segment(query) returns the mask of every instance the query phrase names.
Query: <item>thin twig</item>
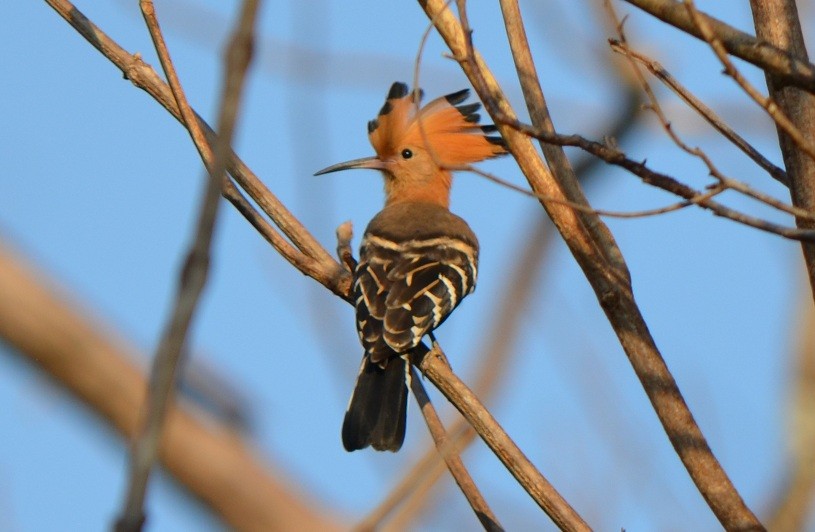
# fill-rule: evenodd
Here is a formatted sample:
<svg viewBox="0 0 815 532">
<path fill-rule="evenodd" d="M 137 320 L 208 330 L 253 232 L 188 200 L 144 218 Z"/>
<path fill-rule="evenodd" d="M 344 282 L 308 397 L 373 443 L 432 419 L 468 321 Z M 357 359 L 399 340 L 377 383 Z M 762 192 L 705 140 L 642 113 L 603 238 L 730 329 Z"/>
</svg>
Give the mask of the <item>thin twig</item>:
<svg viewBox="0 0 815 532">
<path fill-rule="evenodd" d="M 140 7 L 156 51 L 181 116 L 181 121 L 189 133 L 210 175 L 216 173 L 213 166 L 214 156 L 202 128 L 198 124 L 194 112 L 189 104 L 168 51 L 155 11 L 153 0 L 140 0 Z"/>
<path fill-rule="evenodd" d="M 177 298 L 153 361 L 143 424 L 133 444 L 130 465 L 130 479 L 123 509 L 116 523 L 116 530 L 122 532 L 140 531 L 145 520 L 144 501 L 150 473 L 158 454 L 158 449 L 168 409 L 173 399 L 177 370 L 180 363 L 189 329 L 201 294 L 206 283 L 210 260 L 210 248 L 217 216 L 222 185 L 225 175 L 246 71 L 252 55 L 253 31 L 259 0 L 245 0 L 237 28 L 228 46 L 224 87 L 220 106 L 219 127 L 220 134 L 214 150 L 215 158 L 213 168 L 209 169 L 195 234 L 180 274 Z M 177 86 L 174 94 L 178 102 L 186 103 L 156 21 L 152 1 L 143 0 L 141 4 L 145 10 L 144 14 L 168 77 Z M 186 112 L 192 114 L 187 105 Z"/>
<path fill-rule="evenodd" d="M 695 189 L 678 181 L 669 175 L 652 170 L 643 162 L 630 159 L 622 151 L 615 147 L 586 139 L 579 135 L 549 134 L 539 129 L 509 117 L 502 116 L 496 111 L 495 121 L 508 126 L 534 138 L 563 146 L 571 146 L 579 148 L 611 164 L 625 169 L 641 178 L 643 182 L 694 202 L 703 208 L 710 210 L 713 214 L 760 230 L 778 235 L 791 240 L 815 242 L 815 230 L 809 229 L 792 228 L 773 223 L 763 219 L 745 214 L 710 199 L 700 199 L 704 195 Z"/>
<path fill-rule="evenodd" d="M 726 75 L 730 76 L 759 106 L 763 108 L 776 124 L 780 128 L 790 137 L 797 146 L 815 160 L 815 147 L 805 139 L 803 134 L 784 113 L 772 98 L 763 96 L 752 84 L 748 82 L 730 60 L 722 43 L 716 36 L 705 17 L 701 16 L 692 0 L 683 0 L 685 6 L 694 23 L 698 28 L 703 38 L 710 46 L 724 67 Z"/>
<path fill-rule="evenodd" d="M 629 56 L 640 63 L 684 101 L 727 139 L 766 171 L 772 177 L 779 182 L 788 187 L 789 181 L 785 171 L 768 160 L 718 116 L 714 111 L 687 89 L 657 61 L 631 49 L 629 45 L 616 39 L 609 39 L 610 46 L 613 51 Z"/>
<path fill-rule="evenodd" d="M 263 211 L 296 247 L 310 265 L 303 273 L 311 277 L 342 298 L 347 298 L 351 284 L 350 275 L 331 256 L 305 227 L 265 185 L 238 156 L 231 152 L 228 170 L 237 183 Z M 145 64 L 139 54 L 130 54 L 109 37 L 86 17 L 68 0 L 45 0 L 53 9 L 95 48 L 120 69 L 126 78 L 150 95 L 178 120 L 182 119 L 171 89 L 149 65 Z M 216 138 L 216 134 L 197 113 L 196 118 L 211 145 Z"/>
<path fill-rule="evenodd" d="M 688 154 L 701 160 L 708 169 L 710 175 L 717 179 L 723 187 L 737 191 L 759 202 L 802 219 L 815 220 L 815 214 L 799 208 L 789 205 L 750 187 L 745 183 L 725 176 L 715 165 L 709 156 L 701 148 L 689 146 L 678 134 L 667 117 L 654 92 L 640 68 L 640 63 L 632 56 L 626 55 L 633 72 L 649 102 L 648 108 L 656 115 L 661 125 L 675 145 Z M 611 2 L 606 1 L 605 5 L 607 10 L 616 23 L 619 41 L 622 46 L 627 46 L 627 41 L 623 26 L 623 22 L 618 16 Z"/>
<path fill-rule="evenodd" d="M 517 446 L 468 387 L 453 373 L 436 344 L 433 350 L 425 350 L 420 359 L 412 361 L 422 372 L 450 401 L 469 422 L 508 470 L 533 499 L 562 530 L 590 530 L 590 528 L 568 503 L 541 474 Z"/>
<path fill-rule="evenodd" d="M 594 208 L 590 206 L 554 197 L 546 197 L 514 184 L 495 175 L 481 170 L 471 165 L 457 169 L 469 171 L 509 189 L 539 200 L 539 201 L 563 205 L 580 212 L 613 218 L 629 219 L 650 217 L 676 211 L 692 205 L 698 204 L 719 194 L 725 190 L 725 186 L 713 186 L 705 193 L 699 192 L 695 197 L 682 201 L 673 203 L 663 207 L 634 211 L 617 211 Z"/>
<path fill-rule="evenodd" d="M 809 92 L 815 93 L 815 66 L 805 60 L 779 48 L 766 40 L 754 37 L 704 13 L 700 13 L 717 38 L 723 45 L 727 52 L 757 66 L 766 72 Z M 698 25 L 694 23 L 687 10 L 681 3 L 674 0 L 624 0 L 657 18 L 703 41 L 704 39 Z"/>
<path fill-rule="evenodd" d="M 438 452 L 445 462 L 451 474 L 486 531 L 499 531 L 503 529 L 461 460 L 455 438 L 449 438 L 435 410 L 415 368 L 411 366 L 411 389 L 425 419 L 429 431 L 435 443 Z"/>
</svg>

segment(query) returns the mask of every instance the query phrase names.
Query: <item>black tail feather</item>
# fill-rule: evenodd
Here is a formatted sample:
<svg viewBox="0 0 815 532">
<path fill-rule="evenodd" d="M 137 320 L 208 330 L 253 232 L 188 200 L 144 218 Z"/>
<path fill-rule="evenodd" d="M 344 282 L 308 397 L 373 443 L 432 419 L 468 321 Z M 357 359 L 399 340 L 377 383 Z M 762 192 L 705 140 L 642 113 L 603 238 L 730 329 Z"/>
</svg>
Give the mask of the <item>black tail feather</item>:
<svg viewBox="0 0 815 532">
<path fill-rule="evenodd" d="M 343 422 L 342 437 L 344 447 L 349 452 L 370 446 L 379 451 L 399 451 L 404 440 L 405 433 L 407 402 L 407 362 L 399 357 L 390 358 L 385 368 L 371 363 L 366 353 L 363 359 L 356 385 Z"/>
</svg>

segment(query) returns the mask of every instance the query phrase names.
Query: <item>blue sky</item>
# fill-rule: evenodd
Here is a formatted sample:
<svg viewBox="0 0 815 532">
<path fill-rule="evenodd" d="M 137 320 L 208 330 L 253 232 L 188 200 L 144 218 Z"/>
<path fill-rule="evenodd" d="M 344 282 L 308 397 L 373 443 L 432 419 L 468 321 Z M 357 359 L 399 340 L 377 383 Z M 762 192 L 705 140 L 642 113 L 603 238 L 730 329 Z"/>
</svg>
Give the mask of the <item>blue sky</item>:
<svg viewBox="0 0 815 532">
<path fill-rule="evenodd" d="M 0 111 L 4 126 L 0 135 L 0 238 L 67 291 L 70 297 L 148 356 L 153 351 L 173 295 L 178 266 L 189 238 L 201 190 L 202 167 L 186 133 L 161 107 L 127 81 L 43 2 L 11 2 L 0 22 L 0 60 L 5 72 Z M 716 454 L 750 506 L 762 516 L 785 474 L 792 348 L 799 300 L 806 293 L 798 245 L 692 209 L 652 218 L 607 221 L 631 268 L 636 297 L 659 347 Z M 213 272 L 190 341 L 196 362 L 224 379 L 251 404 L 254 445 L 267 460 L 330 509 L 353 520 L 372 508 L 429 444 L 422 420 L 411 411 L 406 445 L 399 454 L 344 453 L 338 431 L 360 357 L 351 308 L 291 268 L 226 204 L 215 237 Z M 526 312 L 513 361 L 492 412 L 552 483 L 597 529 L 716 529 L 716 522 L 676 458 L 587 282 L 563 244 L 555 243 Z M 364 125 L 376 114 L 392 81 L 410 81 L 419 40 L 428 21 L 415 3 L 357 2 L 269 3 L 263 6 L 256 60 L 249 79 L 235 150 L 329 249 L 334 249 L 334 227 L 350 218 L 358 235 L 382 203 L 381 182 L 376 173 L 360 171 L 314 177 L 313 172 L 332 163 L 371 154 Z M 126 447 L 117 436 L 4 345 L 0 344 L 0 497 L 0 530 L 103 529 L 118 510 L 125 483 Z M 609 68 L 608 34 L 584 3 L 552 2 L 544 6 L 527 4 L 530 40 L 557 128 L 600 139 L 622 103 Z M 453 190 L 453 210 L 470 222 L 483 246 L 478 290 L 437 333 L 454 367 L 465 380 L 476 373 L 478 349 L 539 204 L 473 175 L 460 175 Z M 769 158 L 780 165 L 772 124 L 728 81 L 706 48 L 627 6 L 629 36 L 723 115 Z M 236 6 L 212 0 L 159 0 L 155 4 L 182 82 L 194 107 L 213 124 L 221 75 L 221 49 Z M 477 442 L 464 457 L 489 502 L 508 529 L 551 526 L 482 444 Z M 663 92 L 659 93 L 677 128 L 689 144 L 702 146 L 725 172 L 782 199 L 787 193 Z M 218 530 L 223 525 L 161 475 L 149 491 L 150 530 Z M 704 168 L 671 146 L 651 116 L 620 144 L 631 154 L 698 187 L 708 182 Z M 135 1 L 113 0 L 76 5 L 122 46 L 158 66 Z M 630 211 L 666 205 L 676 200 L 615 169 L 604 168 L 587 189 L 594 206 Z M 470 15 L 476 42 L 517 109 L 523 106 L 496 6 L 474 7 Z M 466 87 L 467 82 L 433 36 L 422 59 L 422 84 L 429 98 Z M 459 493 L 447 488 L 422 528 L 447 529 L 476 524 Z M 749 11 L 741 2 L 699 2 L 700 7 L 749 32 Z M 516 184 L 524 179 L 509 159 L 482 165 Z M 789 224 L 788 220 L 731 194 L 729 204 Z M 751 80 L 763 89 L 763 75 L 740 63 Z M 436 395 L 437 406 L 449 419 L 450 408 Z"/>
</svg>

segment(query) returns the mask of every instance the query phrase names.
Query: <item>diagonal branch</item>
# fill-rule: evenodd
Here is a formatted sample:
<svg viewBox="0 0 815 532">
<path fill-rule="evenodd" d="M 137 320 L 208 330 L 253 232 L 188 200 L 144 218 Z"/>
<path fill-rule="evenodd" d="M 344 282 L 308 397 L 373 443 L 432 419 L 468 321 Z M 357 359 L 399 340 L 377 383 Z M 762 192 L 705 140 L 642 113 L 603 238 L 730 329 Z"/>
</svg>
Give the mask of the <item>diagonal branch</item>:
<svg viewBox="0 0 815 532">
<path fill-rule="evenodd" d="M 697 487 L 724 527 L 736 529 L 761 529 L 761 525 L 743 501 L 725 472 L 713 454 L 685 402 L 651 335 L 635 301 L 626 270 L 613 268 L 607 257 L 618 255 L 619 250 L 598 250 L 605 243 L 598 240 L 582 225 L 572 209 L 543 201 L 543 206 L 552 219 L 593 288 L 672 444 Z M 468 47 L 467 33 L 449 9 L 439 0 L 419 1 L 475 88 L 493 118 L 497 109 L 514 121 L 516 116 L 482 58 Z M 546 169 L 528 139 L 511 127 L 499 126 L 508 147 L 536 193 L 567 200 L 559 182 L 569 177 L 561 175 L 556 181 Z"/>
<path fill-rule="evenodd" d="M 789 186 L 789 181 L 785 171 L 768 160 L 718 116 L 714 111 L 687 89 L 658 62 L 646 56 L 631 49 L 628 44 L 616 39 L 609 39 L 611 50 L 625 55 L 645 66 L 651 74 L 661 81 L 689 106 L 696 111 L 715 129 L 761 167 L 777 181 L 787 187 Z"/>
<path fill-rule="evenodd" d="M 788 83 L 810 92 L 815 92 L 815 65 L 810 64 L 807 58 L 793 54 L 763 37 L 760 32 L 755 37 L 701 12 L 701 16 L 711 28 L 715 36 L 722 44 L 727 52 L 752 64 Z M 663 21 L 703 41 L 703 35 L 682 3 L 675 0 L 624 0 Z"/>
<path fill-rule="evenodd" d="M 489 412 L 467 386 L 453 373 L 439 349 L 435 348 L 421 353 L 421 358 L 412 361 L 422 372 L 454 405 L 468 421 L 508 470 L 561 530 L 590 530 L 590 528 L 568 503 L 542 475 L 503 430 Z"/>
<path fill-rule="evenodd" d="M 710 175 L 718 180 L 723 189 L 732 189 L 754 199 L 788 214 L 815 221 L 815 217 L 812 213 L 786 204 L 768 195 L 754 189 L 745 183 L 726 176 L 715 166 L 712 160 L 701 148 L 689 146 L 680 136 L 672 126 L 649 83 L 632 55 L 625 54 L 639 83 L 649 102 L 648 107 L 656 116 L 672 142 L 684 152 L 702 161 L 708 169 Z M 800 134 L 788 121 L 777 109 L 773 102 L 767 105 L 768 99 L 762 99 L 764 106 L 775 119 L 780 127 L 787 131 L 789 126 L 797 133 L 796 142 L 803 144 Z M 623 28 L 623 22 L 619 18 L 612 4 L 606 3 L 607 7 L 611 17 L 615 20 L 621 47 L 627 47 L 627 41 Z M 717 50 L 717 54 L 724 64 L 729 66 L 731 75 L 745 83 L 728 58 L 717 41 L 713 41 L 709 44 Z M 704 26 L 704 21 L 695 12 L 692 3 L 688 3 L 688 9 L 695 14 L 694 20 Z M 706 38 L 712 38 L 709 27 L 705 27 L 704 33 Z M 752 91 L 757 92 L 749 85 Z"/>
<path fill-rule="evenodd" d="M 415 368 L 411 366 L 411 389 L 415 398 L 421 409 L 430 433 L 441 456 L 462 492 L 475 512 L 484 529 L 490 532 L 494 532 L 504 530 L 483 497 L 475 483 L 465 468 L 459 454 L 460 450 L 455 438 L 450 438 L 444 428 L 425 390 L 420 377 Z"/>
<path fill-rule="evenodd" d="M 534 126 L 549 133 L 555 133 L 555 128 L 548 109 L 528 43 L 522 17 L 516 0 L 501 0 L 500 4 L 514 62 L 529 114 Z M 596 244 L 595 250 L 610 265 L 610 269 L 630 282 L 630 273 L 611 232 L 596 214 L 589 212 L 575 212 L 575 216 L 586 232 L 588 237 Z M 566 155 L 562 147 L 541 142 L 540 146 L 551 171 L 551 175 L 557 183 L 567 200 L 587 206 L 588 202 Z M 462 5 L 459 11 L 462 18 L 462 26 L 466 34 L 471 36 Z M 467 59 L 473 61 L 474 55 L 471 38 L 467 39 Z"/>
<path fill-rule="evenodd" d="M 701 15 L 691 0 L 683 0 L 685 6 L 693 21 L 697 26 L 702 35 L 724 67 L 724 73 L 732 78 L 774 121 L 777 127 L 793 140 L 797 147 L 815 160 L 815 147 L 805 138 L 803 133 L 781 109 L 771 97 L 764 97 L 739 71 L 730 60 L 722 43 L 715 35 L 706 20 Z"/>
<path fill-rule="evenodd" d="M 507 117 L 501 110 L 496 110 L 495 121 L 537 139 L 562 146 L 570 146 L 577 147 L 611 164 L 625 169 L 641 178 L 643 182 L 681 197 L 711 211 L 715 215 L 764 231 L 790 239 L 805 242 L 815 242 L 815 229 L 786 227 L 733 209 L 713 200 L 710 193 L 703 193 L 678 181 L 669 175 L 652 170 L 644 162 L 632 160 L 616 147 L 583 138 L 579 135 L 552 134 L 520 122 L 515 117 Z"/>
<path fill-rule="evenodd" d="M 347 298 L 350 287 L 350 276 L 330 255 L 304 226 L 245 164 L 237 155 L 231 153 L 228 163 L 228 171 L 238 184 L 296 247 L 301 257 L 293 261 L 292 249 L 284 247 L 279 238 L 271 242 L 280 253 L 295 266 L 306 264 L 308 268 L 302 272 L 318 281 L 338 296 Z M 93 46 L 117 67 L 136 86 L 144 90 L 177 119 L 182 120 L 171 89 L 150 66 L 144 63 L 139 54 L 130 54 L 109 37 L 86 17 L 69 0 L 44 0 Z M 196 114 L 197 120 L 211 146 L 215 142 L 216 134 L 200 116 Z"/>
</svg>

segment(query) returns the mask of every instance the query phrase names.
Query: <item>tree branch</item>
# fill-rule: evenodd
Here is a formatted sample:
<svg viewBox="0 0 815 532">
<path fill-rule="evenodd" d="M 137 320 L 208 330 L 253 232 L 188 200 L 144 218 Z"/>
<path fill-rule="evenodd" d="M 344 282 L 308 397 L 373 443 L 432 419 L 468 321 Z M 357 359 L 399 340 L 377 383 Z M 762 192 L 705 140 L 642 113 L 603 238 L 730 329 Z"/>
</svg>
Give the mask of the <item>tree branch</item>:
<svg viewBox="0 0 815 532">
<path fill-rule="evenodd" d="M 752 64 L 788 83 L 810 92 L 815 92 L 815 67 L 804 57 L 793 54 L 763 37 L 759 32 L 756 38 L 703 13 L 702 17 L 710 26 L 717 39 L 721 41 L 727 52 Z M 704 39 L 699 27 L 695 24 L 683 4 L 674 0 L 624 0 L 663 21 L 701 40 Z"/>
<path fill-rule="evenodd" d="M 714 111 L 687 89 L 658 62 L 646 56 L 631 49 L 627 43 L 614 39 L 610 39 L 609 43 L 612 50 L 631 58 L 646 67 L 648 71 L 663 83 L 701 116 L 715 129 L 761 167 L 777 181 L 787 187 L 789 186 L 789 181 L 785 171 L 768 160 L 718 116 Z"/>
<path fill-rule="evenodd" d="M 498 520 L 484 499 L 477 486 L 467 471 L 460 457 L 460 448 L 455 438 L 449 437 L 424 388 L 420 376 L 413 366 L 411 368 L 411 389 L 425 419 L 429 431 L 433 439 L 439 454 L 445 462 L 451 474 L 481 523 L 485 530 L 492 532 L 502 531 L 503 529 Z"/>
<path fill-rule="evenodd" d="M 572 209 L 542 201 L 544 207 L 563 237 L 596 293 L 599 302 L 616 333 L 673 446 L 697 487 L 723 526 L 735 529 L 762 529 L 761 525 L 743 501 L 725 472 L 714 456 L 687 406 L 648 329 L 634 299 L 626 269 L 613 267 L 617 260 L 610 261 L 619 251 L 600 251 L 599 246 L 608 245 L 608 241 L 599 241 L 581 223 Z M 478 54 L 468 48 L 468 38 L 464 28 L 441 0 L 419 0 L 422 6 L 475 88 L 496 123 L 496 110 L 512 120 L 517 118 L 487 66 Z M 535 192 L 544 196 L 565 199 L 562 188 L 546 169 L 528 139 L 506 125 L 498 127 L 509 149 Z M 568 178 L 560 175 L 558 181 Z"/>
<path fill-rule="evenodd" d="M 308 269 L 301 271 L 319 282 L 338 296 L 347 299 L 351 283 L 350 275 L 338 264 L 301 223 L 244 163 L 238 156 L 231 152 L 227 167 L 230 174 L 241 187 L 296 247 L 303 256 L 293 261 L 290 253 L 282 253 L 294 266 L 308 264 Z M 122 48 L 89 20 L 68 0 L 44 0 L 92 45 L 118 68 L 136 86 L 149 94 L 178 120 L 183 120 L 170 87 L 160 79 L 154 70 L 142 60 L 139 54 L 132 55 Z M 215 143 L 216 135 L 206 122 L 196 113 L 197 120 L 211 146 Z M 271 241 L 277 250 L 292 251 L 280 245 L 279 238 L 278 245 Z"/>
<path fill-rule="evenodd" d="M 757 35 L 761 39 L 784 50 L 791 56 L 807 62 L 808 58 L 795 2 L 790 0 L 751 0 L 751 4 Z M 786 131 L 777 125 L 779 142 L 790 183 L 791 198 L 794 205 L 811 212 L 815 212 L 815 162 Z M 767 71 L 766 76 L 769 95 L 798 130 L 804 135 L 807 145 L 815 145 L 815 96 L 787 84 L 785 79 L 777 76 L 771 71 Z M 803 242 L 802 247 L 811 289 L 815 297 L 815 243 Z M 815 222 L 798 218 L 797 223 L 800 228 L 815 229 Z"/>
<path fill-rule="evenodd" d="M 724 73 L 732 78 L 759 106 L 763 108 L 781 130 L 793 140 L 797 146 L 811 157 L 815 159 L 815 147 L 804 136 L 803 132 L 789 119 L 772 98 L 764 97 L 736 68 L 730 60 L 720 40 L 715 35 L 705 19 L 699 12 L 691 0 L 683 0 L 686 7 L 693 21 L 698 27 L 702 35 L 724 67 Z"/>
<path fill-rule="evenodd" d="M 418 360 L 412 361 L 422 372 L 450 401 L 469 422 L 480 436 L 519 483 L 561 530 L 590 530 L 590 528 L 568 503 L 541 474 L 505 432 L 479 400 L 452 371 L 440 351 L 436 348 L 423 353 Z"/>
</svg>

